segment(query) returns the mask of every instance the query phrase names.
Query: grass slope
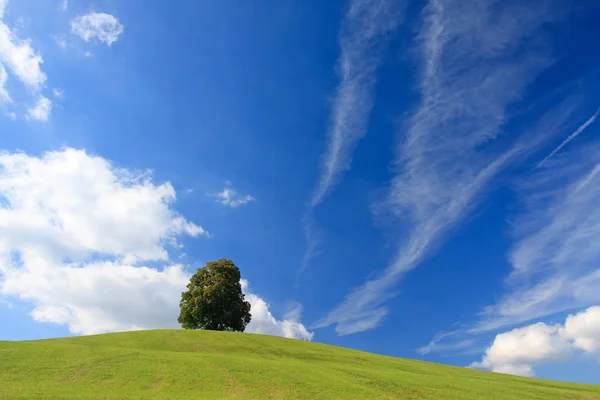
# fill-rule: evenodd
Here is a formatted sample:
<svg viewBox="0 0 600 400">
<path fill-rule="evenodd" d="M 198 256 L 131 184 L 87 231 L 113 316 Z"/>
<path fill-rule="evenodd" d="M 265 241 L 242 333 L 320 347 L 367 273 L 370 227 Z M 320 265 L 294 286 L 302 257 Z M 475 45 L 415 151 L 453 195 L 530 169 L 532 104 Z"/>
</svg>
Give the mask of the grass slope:
<svg viewBox="0 0 600 400">
<path fill-rule="evenodd" d="M 233 399 L 458 399 L 549 400 L 557 399 L 600 400 L 600 387 L 523 378 L 377 355 L 319 344 L 251 334 L 201 331 L 158 330 L 22 342 L 0 342 L 0 399 Z"/>
</svg>

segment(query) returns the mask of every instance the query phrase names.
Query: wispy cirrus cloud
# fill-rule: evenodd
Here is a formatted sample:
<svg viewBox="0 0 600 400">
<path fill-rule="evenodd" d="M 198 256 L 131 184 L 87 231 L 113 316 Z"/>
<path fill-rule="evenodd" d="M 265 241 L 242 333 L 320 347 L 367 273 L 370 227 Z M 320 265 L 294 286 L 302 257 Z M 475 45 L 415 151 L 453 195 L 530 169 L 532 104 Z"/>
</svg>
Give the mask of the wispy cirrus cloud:
<svg viewBox="0 0 600 400">
<path fill-rule="evenodd" d="M 456 331 L 450 332 L 441 332 L 435 335 L 432 339 L 428 344 L 421 347 L 416 350 L 419 355 L 424 355 L 436 352 L 442 352 L 457 351 L 466 349 L 472 346 L 475 342 L 471 339 L 466 339 L 452 343 L 448 344 L 440 343 L 443 339 L 454 335 Z"/>
<path fill-rule="evenodd" d="M 376 72 L 380 62 L 384 38 L 396 29 L 400 21 L 400 10 L 396 2 L 388 0 L 353 0 L 350 5 L 343 19 L 340 37 L 341 52 L 338 62 L 338 71 L 340 82 L 333 100 L 332 111 L 328 136 L 327 149 L 323 157 L 319 181 L 310 202 L 312 208 L 321 202 L 330 190 L 339 180 L 341 176 L 350 166 L 352 153 L 357 143 L 366 133 L 369 116 L 373 105 L 373 93 L 376 80 Z"/>
<path fill-rule="evenodd" d="M 484 310 L 480 320 L 470 331 L 474 332 L 489 331 L 547 316 L 559 312 L 600 303 L 600 295 L 595 288 L 600 282 L 600 249 L 597 244 L 600 233 L 600 210 L 597 205 L 600 194 L 600 141 L 595 141 L 550 159 L 530 177 L 517 188 L 526 207 L 525 212 L 514 221 L 516 240 L 508 256 L 513 270 L 507 281 L 507 291 L 497 304 L 489 306 Z"/>
<path fill-rule="evenodd" d="M 409 119 L 397 152 L 397 173 L 389 189 L 388 204 L 394 214 L 409 225 L 407 237 L 401 242 L 396 255 L 390 264 L 378 277 L 351 291 L 342 303 L 318 323 L 318 327 L 335 325 L 338 334 L 351 334 L 376 327 L 387 314 L 386 302 L 395 296 L 394 288 L 401 276 L 415 267 L 431 253 L 449 231 L 456 227 L 477 204 L 497 175 L 540 143 L 539 130 L 518 139 L 509 148 L 497 143 L 508 118 L 507 107 L 518 99 L 530 82 L 552 62 L 547 47 L 532 39 L 542 25 L 555 19 L 560 13 L 560 7 L 551 2 L 496 1 L 430 0 L 423 13 L 424 23 L 418 39 L 418 49 L 421 59 L 420 103 Z M 555 118 L 550 115 L 544 123 L 549 123 Z"/>
<path fill-rule="evenodd" d="M 390 0 L 351 0 L 341 25 L 340 38 L 340 54 L 337 67 L 340 80 L 333 99 L 329 127 L 327 133 L 327 148 L 322 157 L 319 178 L 309 202 L 309 209 L 303 219 L 302 224 L 307 241 L 307 247 L 299 274 L 307 267 L 309 261 L 317 254 L 321 236 L 317 227 L 311 216 L 311 209 L 321 203 L 350 167 L 353 152 L 358 142 L 365 136 L 370 115 L 374 100 L 374 89 L 376 82 L 376 72 L 379 66 L 386 36 L 393 32 L 400 23 L 402 8 L 397 2 Z"/>
<path fill-rule="evenodd" d="M 479 316 L 479 320 L 449 334 L 438 334 L 422 349 L 436 351 L 453 351 L 455 346 L 467 340 L 475 340 L 472 336 L 543 318 L 555 313 L 592 305 L 600 301 L 600 296 L 594 295 L 594 287 L 600 278 L 598 265 L 600 255 L 594 251 L 596 239 L 600 233 L 595 201 L 598 195 L 597 175 L 600 161 L 596 154 L 600 149 L 600 143 L 587 143 L 571 149 L 566 145 L 586 129 L 598 129 L 594 124 L 598 111 L 582 123 L 539 163 L 532 174 L 516 186 L 525 207 L 513 221 L 515 241 L 507 257 L 514 269 L 506 282 L 506 292 L 496 304 L 486 307 Z M 495 350 L 481 362 L 473 365 L 502 372 L 533 375 L 533 366 L 549 361 L 545 356 L 539 358 L 528 353 L 534 361 L 526 362 L 496 360 L 494 354 L 503 339 L 492 345 Z M 543 323 L 543 327 L 532 327 L 525 330 L 516 329 L 507 336 L 514 337 L 543 334 L 541 340 L 545 340 L 556 334 L 556 330 L 549 331 Z M 496 338 L 505 338 L 502 333 Z"/>
</svg>

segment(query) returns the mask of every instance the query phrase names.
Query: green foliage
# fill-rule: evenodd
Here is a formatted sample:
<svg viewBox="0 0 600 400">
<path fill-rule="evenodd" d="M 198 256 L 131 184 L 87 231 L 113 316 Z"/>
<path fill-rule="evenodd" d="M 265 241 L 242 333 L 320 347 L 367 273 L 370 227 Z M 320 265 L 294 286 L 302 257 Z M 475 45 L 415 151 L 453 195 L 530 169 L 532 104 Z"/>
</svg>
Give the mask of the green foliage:
<svg viewBox="0 0 600 400">
<path fill-rule="evenodd" d="M 340 399 L 347 400 L 370 399 L 445 400 L 600 400 L 600 387 L 526 378 L 372 354 L 316 343 L 245 333 L 207 331 L 159 330 L 120 333 L 23 342 L 0 342 L 0 400 L 137 400 L 242 399 L 246 400 L 293 399 Z"/>
<path fill-rule="evenodd" d="M 187 286 L 188 290 L 182 293 L 180 305 L 180 314 L 178 321 L 184 329 L 196 329 L 226 331 L 236 331 L 243 332 L 251 319 L 250 308 L 250 303 L 245 301 L 240 282 L 241 275 L 239 269 L 232 261 L 225 259 L 208 262 L 205 267 L 201 268 L 191 277 L 190 282 Z"/>
</svg>

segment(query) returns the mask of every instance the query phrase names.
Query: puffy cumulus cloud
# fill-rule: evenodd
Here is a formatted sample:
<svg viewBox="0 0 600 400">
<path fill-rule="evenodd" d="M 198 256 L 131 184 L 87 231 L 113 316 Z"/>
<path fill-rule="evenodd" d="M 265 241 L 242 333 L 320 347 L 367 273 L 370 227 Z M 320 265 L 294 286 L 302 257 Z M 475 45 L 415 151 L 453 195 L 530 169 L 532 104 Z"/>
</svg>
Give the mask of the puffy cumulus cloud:
<svg viewBox="0 0 600 400">
<path fill-rule="evenodd" d="M 8 204 L 0 210 L 0 236 L 3 242 L 12 249 L 22 250 L 31 246 L 42 247 L 57 259 L 64 257 L 79 259 L 97 253 L 143 260 L 167 260 L 166 242 L 172 243 L 180 233 L 195 236 L 208 234 L 204 229 L 190 222 L 171 209 L 170 205 L 175 199 L 175 191 L 169 182 L 154 186 L 149 172 L 137 173 L 113 167 L 110 162 L 100 157 L 90 155 L 81 150 L 66 149 L 47 153 L 40 158 L 18 153 L 13 154 L 5 153 L 0 155 L 0 193 Z"/>
<path fill-rule="evenodd" d="M 45 97 L 41 97 L 35 104 L 27 109 L 27 119 L 42 121 L 47 121 L 50 116 L 52 108 L 52 101 Z"/>
<path fill-rule="evenodd" d="M 269 306 L 263 299 L 249 291 L 249 284 L 247 280 L 242 279 L 241 282 L 246 299 L 251 305 L 251 310 L 252 318 L 246 329 L 246 332 L 307 340 L 312 340 L 314 333 L 308 331 L 304 325 L 300 322 L 301 312 L 301 307 L 297 306 L 287 314 L 283 320 L 278 320 L 270 313 Z"/>
<path fill-rule="evenodd" d="M 0 295 L 14 296 L 33 304 L 32 317 L 37 321 L 67 325 L 72 333 L 86 334 L 141 329 L 176 328 L 180 296 L 191 276 L 182 266 L 169 261 L 168 246 L 182 247 L 176 240 L 180 235 L 209 236 L 208 232 L 174 211 L 171 206 L 176 197 L 171 183 L 153 184 L 149 171 L 141 173 L 117 168 L 103 158 L 91 155 L 82 150 L 66 149 L 35 157 L 19 153 L 0 153 Z M 301 310 L 297 308 L 280 321 L 272 315 L 266 302 L 256 294 L 250 292 L 247 281 L 242 280 L 243 288 L 251 305 L 252 321 L 246 331 L 256 333 L 311 340 L 313 335 L 300 322 Z"/>
<path fill-rule="evenodd" d="M 573 341 L 573 346 L 584 351 L 592 353 L 600 354 L 600 306 L 593 306 L 584 311 L 574 315 L 570 315 L 566 320 L 564 326 L 564 335 L 568 338 Z"/>
<path fill-rule="evenodd" d="M 8 0 L 2 0 L 0 3 L 0 62 L 8 67 L 13 74 L 27 87 L 34 90 L 39 90 L 45 83 L 47 78 L 41 67 L 43 60 L 42 56 L 36 52 L 30 39 L 22 39 L 16 36 L 14 32 L 7 26 L 3 19 Z"/>
<path fill-rule="evenodd" d="M 38 158 L 19 153 L 0 153 L 0 293 L 30 301 L 35 306 L 32 315 L 36 320 L 68 325 L 74 333 L 94 333 L 119 330 L 170 327 L 175 327 L 179 297 L 189 278 L 180 265 L 171 265 L 168 259 L 167 246 L 177 244 L 177 237 L 183 234 L 194 236 L 209 235 L 203 228 L 188 221 L 171 208 L 176 193 L 170 183 L 153 184 L 149 172 L 138 173 L 114 167 L 109 161 L 81 150 L 66 149 L 55 152 L 49 152 Z M 156 269 L 140 264 L 149 261 L 160 262 L 163 266 Z"/>
<path fill-rule="evenodd" d="M 217 203 L 233 208 L 246 204 L 255 200 L 254 197 L 248 194 L 240 194 L 237 190 L 232 187 L 230 182 L 226 182 L 226 186 L 224 188 L 221 192 L 215 194 L 211 194 L 215 199 Z"/>
<path fill-rule="evenodd" d="M 11 97 L 5 88 L 5 84 L 8 78 L 7 70 L 22 83 L 25 88 L 39 99 L 34 105 L 27 107 L 26 119 L 31 119 L 45 121 L 49 119 L 52 108 L 52 103 L 47 97 L 40 95 L 47 81 L 47 76 L 42 70 L 43 59 L 40 53 L 34 49 L 31 39 L 27 38 L 21 38 L 5 23 L 4 18 L 5 11 L 8 4 L 8 0 L 0 0 L 0 103 L 13 103 Z M 12 111 L 5 113 L 12 119 L 16 119 L 16 114 Z"/>
<path fill-rule="evenodd" d="M 246 331 L 252 333 L 257 333 L 296 339 L 311 340 L 314 334 L 308 331 L 303 324 L 297 321 L 287 319 L 279 320 L 273 317 L 266 302 L 261 298 L 253 294 L 246 294 L 246 299 L 251 303 L 251 309 L 252 319 Z"/>
<path fill-rule="evenodd" d="M 568 316 L 564 324 L 547 325 L 541 322 L 497 335 L 491 345 L 486 351 L 481 362 L 472 363 L 471 367 L 489 369 L 496 372 L 527 376 L 534 376 L 534 366 L 550 362 L 558 362 L 567 360 L 575 348 L 588 353 L 596 354 L 600 353 L 600 306 L 594 306 L 576 314 Z"/>
<path fill-rule="evenodd" d="M 124 29 L 123 25 L 112 15 L 104 13 L 91 12 L 91 13 L 81 16 L 76 17 L 71 23 L 71 28 L 72 32 L 80 37 L 87 42 L 95 38 L 109 46 L 117 40 Z"/>
<path fill-rule="evenodd" d="M 560 327 L 556 325 L 547 325 L 542 322 L 522 328 L 519 328 L 496 336 L 492 344 L 487 350 L 481 362 L 472 364 L 472 367 L 486 368 L 496 372 L 528 376 L 534 376 L 533 366 L 549 362 L 562 360 L 569 356 L 571 348 L 567 340 L 560 335 Z"/>
<path fill-rule="evenodd" d="M 23 268 L 10 269 L 6 274 L 1 284 L 1 290 L 6 294 L 15 295 L 36 305 L 31 314 L 36 321 L 67 325 L 72 333 L 86 334 L 143 329 L 168 328 L 177 328 L 178 302 L 181 293 L 189 279 L 189 275 L 178 265 L 165 267 L 160 270 L 143 266 L 135 266 L 114 262 L 101 262 L 82 264 L 61 265 L 54 263 L 45 263 L 42 255 L 33 254 L 29 251 L 25 251 L 23 257 Z"/>
</svg>

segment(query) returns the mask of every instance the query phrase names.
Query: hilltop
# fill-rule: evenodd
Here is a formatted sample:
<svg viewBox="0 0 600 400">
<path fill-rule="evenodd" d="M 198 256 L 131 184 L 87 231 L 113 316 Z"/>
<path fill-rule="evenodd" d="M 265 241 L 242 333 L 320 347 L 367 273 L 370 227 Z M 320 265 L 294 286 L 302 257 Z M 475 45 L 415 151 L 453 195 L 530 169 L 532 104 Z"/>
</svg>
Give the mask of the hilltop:
<svg viewBox="0 0 600 400">
<path fill-rule="evenodd" d="M 456 399 L 551 400 L 555 399 L 600 400 L 600 387 L 518 377 L 378 355 L 321 344 L 259 335 L 223 332 L 170 330 L 154 330 L 21 342 L 0 342 L 0 399 L 223 399 L 430 399 L 434 400 Z"/>
</svg>

